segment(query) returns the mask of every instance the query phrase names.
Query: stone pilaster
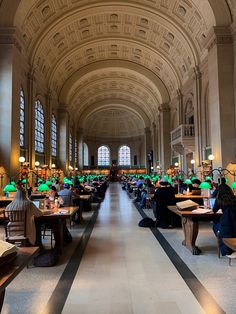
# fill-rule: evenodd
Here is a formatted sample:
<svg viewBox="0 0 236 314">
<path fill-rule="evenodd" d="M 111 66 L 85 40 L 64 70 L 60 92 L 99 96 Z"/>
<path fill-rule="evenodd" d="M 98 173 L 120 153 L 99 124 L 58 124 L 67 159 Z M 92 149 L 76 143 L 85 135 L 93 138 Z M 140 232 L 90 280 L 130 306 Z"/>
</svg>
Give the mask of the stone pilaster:
<svg viewBox="0 0 236 314">
<path fill-rule="evenodd" d="M 45 164 L 46 164 L 51 168 L 52 159 L 51 156 L 51 129 L 52 113 L 51 94 L 51 92 L 49 91 L 45 98 L 46 99 L 45 116 Z"/>
<path fill-rule="evenodd" d="M 235 129 L 235 116 L 234 93 L 234 71 L 233 67 L 234 63 L 233 46 L 233 41 L 232 34 L 229 28 L 225 27 L 214 27 L 211 31 L 206 41 L 206 45 L 208 49 L 209 90 L 209 108 L 210 122 L 211 140 L 212 152 L 216 158 L 213 162 L 213 167 L 227 167 L 228 164 L 235 161 L 236 142 Z"/>
<path fill-rule="evenodd" d="M 0 164 L 5 170 L 9 176 L 18 176 L 20 151 L 20 141 L 19 126 L 20 118 L 19 101 L 20 85 L 19 76 L 17 76 L 20 67 L 21 49 L 20 36 L 16 28 L 0 28 L 0 113 L 1 111 L 0 120 L 0 149 L 1 153 L 0 160 Z"/>
<path fill-rule="evenodd" d="M 149 162 L 147 157 L 151 150 L 152 150 L 152 146 L 151 131 L 149 127 L 146 127 L 145 130 L 145 147 L 146 157 L 145 155 L 146 159 L 146 164 L 147 170 L 149 166 Z"/>
<path fill-rule="evenodd" d="M 194 68 L 192 72 L 193 87 L 193 91 L 194 119 L 195 139 L 195 153 L 194 151 L 196 165 L 201 165 L 202 161 L 202 111 L 201 107 L 202 91 L 202 75 L 198 68 Z"/>
<path fill-rule="evenodd" d="M 59 140 L 59 167 L 66 173 L 68 172 L 69 162 L 69 114 L 67 110 L 63 109 L 59 109 L 58 114 L 58 122 L 59 128 L 58 126 Z"/>
<path fill-rule="evenodd" d="M 83 168 L 84 162 L 84 144 L 83 146 L 84 142 L 83 135 L 83 130 L 82 128 L 78 128 L 77 132 L 78 140 L 78 165 L 80 170 L 84 169 Z"/>
<path fill-rule="evenodd" d="M 171 160 L 171 156 L 170 133 L 170 107 L 168 103 L 163 103 L 163 104 L 159 106 L 160 118 L 160 162 L 163 170 L 168 168 L 170 164 Z"/>
</svg>

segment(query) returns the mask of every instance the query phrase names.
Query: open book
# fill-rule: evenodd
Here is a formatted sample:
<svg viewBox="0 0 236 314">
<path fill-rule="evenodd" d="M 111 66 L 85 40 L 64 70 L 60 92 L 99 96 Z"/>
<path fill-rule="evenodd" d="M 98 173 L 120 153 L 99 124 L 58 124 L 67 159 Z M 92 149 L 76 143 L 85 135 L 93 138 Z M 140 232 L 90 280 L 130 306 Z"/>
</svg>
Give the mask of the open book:
<svg viewBox="0 0 236 314">
<path fill-rule="evenodd" d="M 12 253 L 17 252 L 17 250 L 18 250 L 16 246 L 8 242 L 1 240 L 0 241 L 0 257 L 4 257 Z"/>
<path fill-rule="evenodd" d="M 190 211 L 199 207 L 199 204 L 194 202 L 191 200 L 187 200 L 185 201 L 177 202 L 176 205 L 179 211 L 180 210 L 187 210 L 187 211 L 189 210 Z"/>
</svg>

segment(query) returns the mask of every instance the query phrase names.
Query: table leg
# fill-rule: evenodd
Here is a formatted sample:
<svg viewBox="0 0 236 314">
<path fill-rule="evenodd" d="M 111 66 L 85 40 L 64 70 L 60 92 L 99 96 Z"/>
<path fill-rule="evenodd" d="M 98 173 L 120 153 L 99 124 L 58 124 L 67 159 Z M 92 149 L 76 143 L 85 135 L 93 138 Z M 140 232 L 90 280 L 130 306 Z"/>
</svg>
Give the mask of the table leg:
<svg viewBox="0 0 236 314">
<path fill-rule="evenodd" d="M 0 314 L 1 312 L 4 300 L 5 294 L 5 288 L 0 294 Z"/>
<path fill-rule="evenodd" d="M 195 244 L 197 238 L 199 227 L 199 223 L 191 218 L 182 217 L 182 226 L 184 233 L 185 238 L 183 242 L 181 243 L 185 246 L 191 251 L 193 255 L 198 255 L 202 252 L 201 251 Z"/>
</svg>

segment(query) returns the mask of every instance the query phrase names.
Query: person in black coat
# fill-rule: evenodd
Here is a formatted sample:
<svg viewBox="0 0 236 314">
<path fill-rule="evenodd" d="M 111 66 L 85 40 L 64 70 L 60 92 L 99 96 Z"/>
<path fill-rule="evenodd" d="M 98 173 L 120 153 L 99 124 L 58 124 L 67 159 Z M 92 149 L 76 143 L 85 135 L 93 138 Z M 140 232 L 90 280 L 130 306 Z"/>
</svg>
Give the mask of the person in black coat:
<svg viewBox="0 0 236 314">
<path fill-rule="evenodd" d="M 156 226 L 159 227 L 163 228 L 167 228 L 172 224 L 171 213 L 166 206 L 170 205 L 174 205 L 176 204 L 175 197 L 174 188 L 169 184 L 167 179 L 163 177 L 160 181 L 160 186 L 156 191 L 154 195 L 154 199 L 156 203 L 156 209 L 154 210 L 154 214 L 157 221 L 156 222 Z"/>
<path fill-rule="evenodd" d="M 214 206 L 213 211 L 216 212 L 220 209 L 222 210 L 223 214 L 219 222 L 213 222 L 213 230 L 216 235 L 220 238 L 220 248 L 222 256 L 229 255 L 234 252 L 223 243 L 222 238 L 236 238 L 236 197 L 231 189 L 228 185 L 223 183 L 219 185 Z"/>
</svg>

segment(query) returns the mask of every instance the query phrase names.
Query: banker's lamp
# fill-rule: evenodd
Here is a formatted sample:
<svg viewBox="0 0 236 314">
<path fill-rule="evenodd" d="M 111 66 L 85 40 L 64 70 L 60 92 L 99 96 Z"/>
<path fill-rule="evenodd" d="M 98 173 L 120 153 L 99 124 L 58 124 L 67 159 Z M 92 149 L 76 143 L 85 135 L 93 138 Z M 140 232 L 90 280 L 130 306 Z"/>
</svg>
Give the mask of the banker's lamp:
<svg viewBox="0 0 236 314">
<path fill-rule="evenodd" d="M 15 188 L 16 187 L 11 184 L 7 184 L 4 188 L 3 191 L 6 192 L 15 192 L 18 190 Z"/>
<path fill-rule="evenodd" d="M 38 188 L 36 189 L 41 192 L 48 191 L 49 190 L 49 186 L 47 184 L 43 183 L 44 184 L 40 184 Z"/>
<path fill-rule="evenodd" d="M 187 179 L 183 182 L 188 185 L 192 184 L 192 181 L 189 179 Z"/>
<path fill-rule="evenodd" d="M 207 182 L 201 182 L 201 184 L 199 186 L 200 189 L 211 189 L 211 185 Z"/>
<path fill-rule="evenodd" d="M 46 183 L 47 184 L 45 185 L 52 186 L 52 182 L 49 180 L 47 180 Z"/>
</svg>

